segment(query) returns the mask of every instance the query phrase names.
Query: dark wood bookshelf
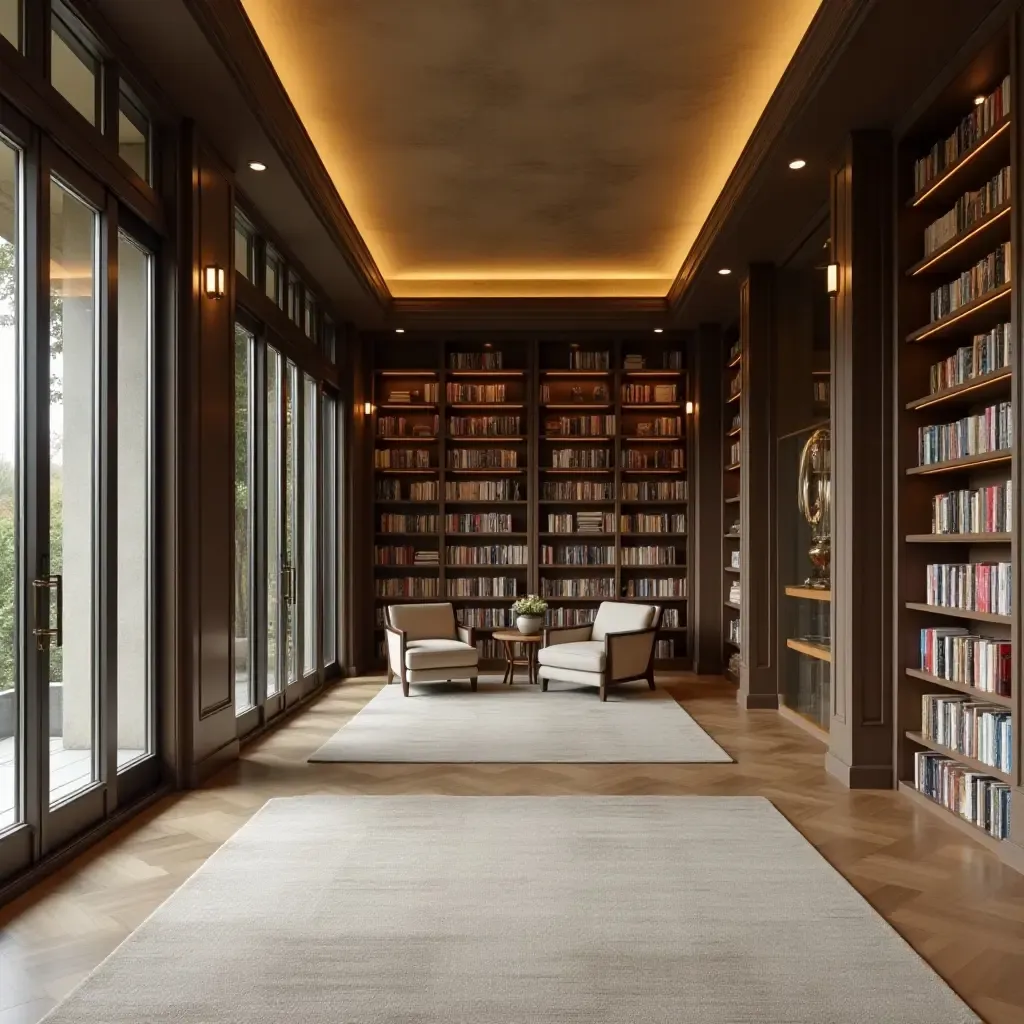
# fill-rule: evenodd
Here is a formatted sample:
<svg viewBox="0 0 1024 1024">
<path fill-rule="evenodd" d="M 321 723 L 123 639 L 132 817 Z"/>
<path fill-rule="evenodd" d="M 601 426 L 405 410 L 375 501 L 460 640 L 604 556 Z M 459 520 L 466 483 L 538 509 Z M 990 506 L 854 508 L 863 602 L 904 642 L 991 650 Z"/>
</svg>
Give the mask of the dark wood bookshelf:
<svg viewBox="0 0 1024 1024">
<path fill-rule="evenodd" d="M 909 611 L 927 612 L 935 615 L 966 619 L 971 621 L 997 623 L 1009 625 L 1013 620 L 1013 616 L 967 609 L 929 604 L 921 602 L 907 602 L 905 606 Z"/>
<path fill-rule="evenodd" d="M 1012 709 L 1014 705 L 1013 698 L 980 689 L 969 684 L 953 680 L 945 679 L 917 669 L 907 669 L 905 674 L 909 677 L 934 687 L 940 687 L 968 695 L 978 700 L 1000 705 Z"/>
<path fill-rule="evenodd" d="M 904 736 L 912 743 L 952 758 L 974 770 L 979 771 L 1005 782 L 1012 783 L 1012 776 L 986 763 L 966 754 L 938 743 L 917 732 L 907 731 Z"/>
<path fill-rule="evenodd" d="M 1000 311 L 1004 320 L 1009 316 L 1010 302 L 1012 291 L 1012 280 L 988 291 L 943 317 L 916 329 L 905 337 L 908 342 L 920 342 L 926 339 L 940 340 L 954 333 L 971 335 L 980 325 L 991 321 Z"/>
<path fill-rule="evenodd" d="M 977 467 L 1012 461 L 1014 454 L 1012 449 L 1000 449 L 995 451 L 922 465 L 913 466 L 906 469 L 907 476 L 938 474 L 967 470 Z"/>
<path fill-rule="evenodd" d="M 1000 205 L 970 227 L 947 242 L 906 270 L 907 276 L 915 276 L 926 273 L 943 274 L 961 269 L 962 263 L 982 258 L 999 244 L 999 235 L 1004 229 L 1001 221 L 1009 216 L 1012 204 L 1008 201 Z"/>
<path fill-rule="evenodd" d="M 1010 533 L 981 532 L 977 533 L 967 533 L 945 534 L 938 533 L 916 534 L 907 535 L 905 539 L 907 543 L 917 544 L 921 543 L 942 544 L 1010 544 L 1012 537 Z"/>
<path fill-rule="evenodd" d="M 1012 377 L 1011 367 L 1003 367 L 988 373 L 976 376 L 961 384 L 925 395 L 906 404 L 906 410 L 917 410 L 944 403 L 972 403 L 984 398 L 991 392 L 1006 390 Z"/>
</svg>

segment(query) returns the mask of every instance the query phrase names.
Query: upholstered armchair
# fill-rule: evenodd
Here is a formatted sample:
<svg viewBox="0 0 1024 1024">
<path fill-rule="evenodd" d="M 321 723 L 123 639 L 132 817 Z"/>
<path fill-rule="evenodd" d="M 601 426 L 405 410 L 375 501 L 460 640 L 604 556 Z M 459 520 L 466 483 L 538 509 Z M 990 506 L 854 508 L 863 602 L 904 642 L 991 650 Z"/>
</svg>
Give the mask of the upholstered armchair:
<svg viewBox="0 0 1024 1024">
<path fill-rule="evenodd" d="M 624 602 L 602 602 L 594 622 L 586 626 L 545 629 L 542 648 L 538 653 L 539 676 L 543 691 L 547 692 L 549 680 L 589 684 L 598 688 L 601 702 L 606 700 L 608 687 L 635 680 L 646 680 L 651 690 L 655 688 L 653 665 L 656 638 L 661 614 L 660 607 Z"/>
<path fill-rule="evenodd" d="M 477 690 L 478 674 L 478 652 L 473 628 L 458 625 L 452 603 L 395 604 L 387 607 L 385 628 L 388 654 L 388 683 L 399 678 L 405 696 L 409 695 L 409 683 L 460 679 L 469 679 L 472 692 Z"/>
</svg>

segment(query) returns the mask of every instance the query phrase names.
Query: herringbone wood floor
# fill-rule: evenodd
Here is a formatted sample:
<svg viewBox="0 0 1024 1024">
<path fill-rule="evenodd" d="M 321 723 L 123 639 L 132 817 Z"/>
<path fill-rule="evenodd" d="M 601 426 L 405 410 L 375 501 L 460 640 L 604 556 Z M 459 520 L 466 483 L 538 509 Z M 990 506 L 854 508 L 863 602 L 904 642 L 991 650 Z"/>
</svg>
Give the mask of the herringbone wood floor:
<svg viewBox="0 0 1024 1024">
<path fill-rule="evenodd" d="M 772 712 L 740 712 L 727 683 L 689 676 L 663 682 L 738 763 L 726 765 L 309 765 L 304 759 L 373 695 L 381 681 L 353 681 L 334 689 L 298 717 L 245 749 L 241 761 L 219 774 L 205 788 L 167 799 L 0 914 L 0 1024 L 35 1022 L 94 967 L 270 797 L 305 793 L 586 794 L 753 794 L 766 796 L 990 1024 L 1020 1024 L 1024 1019 L 1024 879 L 974 843 L 892 792 L 848 792 L 822 770 L 822 745 Z M 252 894 L 258 900 L 259 879 L 252 879 Z"/>
</svg>

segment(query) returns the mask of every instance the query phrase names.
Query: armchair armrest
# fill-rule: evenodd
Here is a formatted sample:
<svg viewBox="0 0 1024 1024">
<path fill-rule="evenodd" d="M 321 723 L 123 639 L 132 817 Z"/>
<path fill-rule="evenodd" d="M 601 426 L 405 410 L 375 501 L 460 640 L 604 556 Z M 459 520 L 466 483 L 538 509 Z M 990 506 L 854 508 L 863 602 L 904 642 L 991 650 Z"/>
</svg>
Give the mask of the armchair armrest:
<svg viewBox="0 0 1024 1024">
<path fill-rule="evenodd" d="M 543 632 L 543 648 L 558 644 L 591 640 L 592 631 L 592 623 L 580 626 L 572 627 L 557 627 L 545 628 Z"/>
<path fill-rule="evenodd" d="M 606 678 L 612 682 L 647 677 L 652 669 L 655 642 L 658 629 L 655 625 L 642 629 L 605 634 Z"/>
<path fill-rule="evenodd" d="M 388 661 L 392 675 L 404 681 L 405 675 L 406 632 L 386 623 L 385 630 L 388 654 Z"/>
<path fill-rule="evenodd" d="M 461 641 L 471 646 L 476 646 L 476 639 L 475 628 L 471 626 L 468 627 L 457 624 L 457 638 Z"/>
</svg>

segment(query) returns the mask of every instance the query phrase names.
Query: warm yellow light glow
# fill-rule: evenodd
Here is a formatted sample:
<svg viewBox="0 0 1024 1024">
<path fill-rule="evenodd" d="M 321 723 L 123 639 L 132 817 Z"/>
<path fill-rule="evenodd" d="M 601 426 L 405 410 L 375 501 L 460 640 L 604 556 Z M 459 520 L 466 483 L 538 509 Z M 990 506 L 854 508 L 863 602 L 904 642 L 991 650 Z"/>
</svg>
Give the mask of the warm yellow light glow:
<svg viewBox="0 0 1024 1024">
<path fill-rule="evenodd" d="M 685 405 L 685 411 L 687 415 L 692 415 L 694 411 L 694 403 L 691 401 L 687 401 Z"/>
<path fill-rule="evenodd" d="M 654 328 L 654 333 L 658 334 L 663 333 L 663 329 L 661 328 Z"/>
<path fill-rule="evenodd" d="M 371 402 L 368 401 L 364 403 L 364 407 L 363 411 L 366 416 L 370 416 L 373 411 L 373 406 Z"/>
<path fill-rule="evenodd" d="M 796 159 L 791 161 L 788 165 L 790 169 L 796 170 L 803 169 L 806 165 L 806 161 L 802 159 Z"/>
<path fill-rule="evenodd" d="M 977 106 L 983 105 L 985 101 L 985 95 L 979 95 L 974 98 L 974 104 Z"/>
<path fill-rule="evenodd" d="M 261 172 L 266 170 L 266 164 L 260 161 L 251 161 L 248 165 L 250 169 L 256 172 Z"/>
<path fill-rule="evenodd" d="M 225 294 L 225 272 L 222 267 L 215 265 L 211 265 L 204 268 L 204 290 L 208 298 L 217 299 L 223 298 Z"/>
<path fill-rule="evenodd" d="M 829 295 L 835 295 L 838 291 L 838 265 L 834 263 L 830 263 L 827 267 L 827 291 Z"/>
<path fill-rule="evenodd" d="M 401 328 L 396 328 L 394 333 L 401 334 L 405 333 L 405 330 Z"/>
</svg>

